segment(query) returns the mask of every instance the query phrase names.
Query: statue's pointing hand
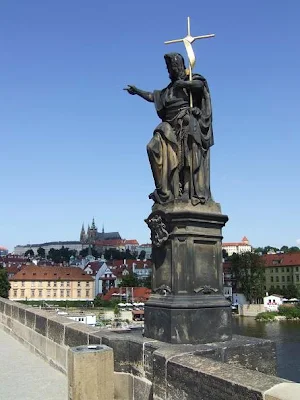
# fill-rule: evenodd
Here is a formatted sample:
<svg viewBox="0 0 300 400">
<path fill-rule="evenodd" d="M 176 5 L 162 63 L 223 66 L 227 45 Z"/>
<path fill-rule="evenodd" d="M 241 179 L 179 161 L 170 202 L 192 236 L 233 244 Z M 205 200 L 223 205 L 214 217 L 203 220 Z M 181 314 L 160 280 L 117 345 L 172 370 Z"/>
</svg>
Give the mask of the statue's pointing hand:
<svg viewBox="0 0 300 400">
<path fill-rule="evenodd" d="M 132 85 L 128 85 L 127 88 L 123 89 L 126 90 L 129 94 L 133 95 L 136 95 L 137 93 L 137 89 L 136 87 Z"/>
</svg>

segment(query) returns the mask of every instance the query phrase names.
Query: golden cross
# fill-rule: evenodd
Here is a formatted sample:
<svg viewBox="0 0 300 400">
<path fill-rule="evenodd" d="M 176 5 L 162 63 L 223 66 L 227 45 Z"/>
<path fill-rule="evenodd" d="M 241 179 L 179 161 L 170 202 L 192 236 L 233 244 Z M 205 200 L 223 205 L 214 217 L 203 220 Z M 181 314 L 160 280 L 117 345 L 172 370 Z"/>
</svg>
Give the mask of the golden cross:
<svg viewBox="0 0 300 400">
<path fill-rule="evenodd" d="M 190 27 L 190 17 L 188 17 L 187 20 L 187 36 L 181 39 L 177 39 L 164 42 L 166 44 L 170 44 L 174 43 L 183 42 L 185 46 L 187 53 L 189 61 L 189 80 L 192 81 L 192 71 L 194 67 L 196 61 L 195 54 L 192 47 L 192 43 L 196 40 L 201 39 L 211 38 L 215 36 L 215 34 L 211 34 L 199 36 L 195 36 L 195 37 L 191 36 Z M 192 93 L 190 93 L 190 106 L 193 107 L 193 104 Z"/>
</svg>

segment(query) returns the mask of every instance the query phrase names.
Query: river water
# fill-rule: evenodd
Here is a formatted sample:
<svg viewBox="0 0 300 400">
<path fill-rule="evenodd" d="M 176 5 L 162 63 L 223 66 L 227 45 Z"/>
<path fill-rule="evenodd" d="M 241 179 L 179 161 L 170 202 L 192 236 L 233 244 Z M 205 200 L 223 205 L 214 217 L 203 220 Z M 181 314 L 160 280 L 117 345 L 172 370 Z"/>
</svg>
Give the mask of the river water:
<svg viewBox="0 0 300 400">
<path fill-rule="evenodd" d="M 255 319 L 251 317 L 243 317 L 233 316 L 233 332 L 239 335 L 250 336 L 269 339 L 275 342 L 277 349 L 277 375 L 282 378 L 298 382 L 300 382 L 300 321 L 287 321 L 265 322 L 255 321 Z"/>
</svg>

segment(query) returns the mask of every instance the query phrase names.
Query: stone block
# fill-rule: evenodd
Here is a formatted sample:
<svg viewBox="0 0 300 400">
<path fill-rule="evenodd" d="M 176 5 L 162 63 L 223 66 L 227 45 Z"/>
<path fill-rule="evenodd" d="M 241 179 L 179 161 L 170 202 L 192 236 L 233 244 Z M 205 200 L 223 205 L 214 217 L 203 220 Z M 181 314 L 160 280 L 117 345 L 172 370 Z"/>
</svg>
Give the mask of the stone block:
<svg viewBox="0 0 300 400">
<path fill-rule="evenodd" d="M 51 318 L 49 318 L 48 321 L 48 328 L 47 335 L 49 339 L 59 344 L 63 344 L 64 342 L 64 336 L 65 324 L 63 324 L 59 321 L 55 319 Z"/>
<path fill-rule="evenodd" d="M 55 354 L 56 365 L 58 365 L 62 371 L 66 372 L 67 370 L 67 360 L 68 348 L 64 346 L 61 346 L 57 344 L 55 344 L 56 349 Z"/>
<path fill-rule="evenodd" d="M 35 326 L 36 314 L 30 310 L 26 310 L 25 313 L 25 325 L 34 330 L 35 328 Z"/>
<path fill-rule="evenodd" d="M 271 375 L 276 375 L 276 347 L 275 343 L 269 340 L 258 338 L 254 338 L 236 335 L 234 335 L 231 341 L 209 344 L 209 347 L 215 351 L 211 352 L 208 352 L 205 356 L 222 362 L 239 366 L 258 371 Z M 196 351 L 195 354 L 204 355 L 202 351 Z"/>
<path fill-rule="evenodd" d="M 47 335 L 47 319 L 46 317 L 42 315 L 36 314 L 35 328 L 36 332 L 37 332 L 46 337 Z"/>
<path fill-rule="evenodd" d="M 133 379 L 133 399 L 136 400 L 152 400 L 153 398 L 152 386 L 152 382 L 151 382 L 145 378 L 134 376 Z"/>
<path fill-rule="evenodd" d="M 126 372 L 131 373 L 131 366 L 129 360 L 129 341 L 130 335 L 119 336 L 116 334 L 111 334 L 109 335 L 104 335 L 102 338 L 102 343 L 112 348 L 114 356 L 114 371 L 119 372 Z"/>
<path fill-rule="evenodd" d="M 129 341 L 129 361 L 131 369 L 131 373 L 135 376 L 143 377 L 144 375 L 144 339 L 139 337 L 132 337 Z"/>
<path fill-rule="evenodd" d="M 12 313 L 11 315 L 13 319 L 18 320 L 19 320 L 19 308 L 17 304 L 12 304 L 11 307 Z"/>
<path fill-rule="evenodd" d="M 299 400 L 300 398 L 300 384 L 296 383 L 288 382 L 284 383 L 283 383 L 276 385 L 264 393 L 264 400 Z"/>
<path fill-rule="evenodd" d="M 3 300 L 4 299 L 0 299 L 0 313 L 4 313 L 4 306 L 5 308 L 4 304 L 5 304 Z"/>
<path fill-rule="evenodd" d="M 69 349 L 68 354 L 68 378 L 69 400 L 114 400 L 114 391 L 113 350 L 104 345 L 95 345 L 93 346 L 81 346 Z"/>
<path fill-rule="evenodd" d="M 78 326 L 81 324 L 71 324 L 65 326 L 65 334 L 64 343 L 66 346 L 73 347 L 77 346 L 86 345 L 88 344 L 88 332 L 83 329 L 83 327 Z"/>
<path fill-rule="evenodd" d="M 175 357 L 168 361 L 166 375 L 168 386 L 167 400 L 180 400 L 184 399 L 195 400 L 244 400 L 263 399 L 263 393 L 272 387 L 276 384 L 284 382 L 284 380 L 258 372 L 240 368 L 232 365 L 228 365 L 224 369 L 224 364 L 205 358 L 193 355 L 184 355 Z"/>
<path fill-rule="evenodd" d="M 131 400 L 134 398 L 133 395 L 133 377 L 131 374 L 127 373 L 118 372 L 114 372 L 114 400 Z"/>
<path fill-rule="evenodd" d="M 52 360 L 55 364 L 56 358 L 56 343 L 51 340 L 50 341 L 47 337 L 46 339 L 46 356 L 48 360 Z"/>
<path fill-rule="evenodd" d="M 7 314 L 7 316 L 11 317 L 12 313 L 12 305 L 6 302 L 4 305 L 4 312 L 6 316 Z"/>
<path fill-rule="evenodd" d="M 106 333 L 107 335 L 107 332 L 103 331 L 99 331 L 89 334 L 88 336 L 88 340 L 89 344 L 102 344 L 102 336 Z"/>
<path fill-rule="evenodd" d="M 12 330 L 15 334 L 17 336 L 25 341 L 29 342 L 30 334 L 31 330 L 27 327 L 18 321 L 17 320 L 13 320 L 12 323 Z"/>
<path fill-rule="evenodd" d="M 25 325 L 25 314 L 26 310 L 22 308 L 19 308 L 19 322 Z"/>
<path fill-rule="evenodd" d="M 145 378 L 151 381 L 152 383 L 153 379 L 153 362 L 154 352 L 161 347 L 162 343 L 157 341 L 151 340 L 150 341 L 146 338 L 145 337 L 144 350 L 144 372 Z"/>
<path fill-rule="evenodd" d="M 46 337 L 36 332 L 31 330 L 29 334 L 29 343 L 34 346 L 41 355 L 45 356 L 46 354 Z"/>
</svg>

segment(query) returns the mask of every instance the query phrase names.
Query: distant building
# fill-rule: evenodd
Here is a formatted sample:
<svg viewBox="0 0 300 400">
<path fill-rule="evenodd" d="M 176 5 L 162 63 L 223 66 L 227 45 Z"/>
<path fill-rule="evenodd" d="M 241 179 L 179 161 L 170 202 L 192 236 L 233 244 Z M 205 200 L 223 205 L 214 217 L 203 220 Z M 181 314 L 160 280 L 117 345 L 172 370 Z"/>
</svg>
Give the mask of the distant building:
<svg viewBox="0 0 300 400">
<path fill-rule="evenodd" d="M 286 289 L 290 284 L 296 285 L 300 290 L 300 251 L 295 253 L 290 253 L 268 254 L 261 256 L 265 264 L 265 271 L 266 291 L 268 292 L 271 287 L 278 289 Z"/>
<path fill-rule="evenodd" d="M 0 246 L 0 257 L 8 255 L 8 249 L 2 246 Z"/>
<path fill-rule="evenodd" d="M 28 250 L 32 250 L 36 256 L 38 248 L 43 248 L 45 251 L 46 257 L 48 254 L 50 249 L 52 248 L 56 250 L 60 250 L 63 247 L 79 252 L 83 249 L 88 247 L 88 244 L 82 244 L 81 242 L 77 241 L 58 241 L 54 242 L 48 242 L 36 244 L 19 245 L 15 246 L 14 250 L 14 254 L 17 255 L 25 255 L 25 254 Z"/>
<path fill-rule="evenodd" d="M 242 242 L 226 242 L 222 243 L 222 250 L 224 250 L 227 252 L 228 256 L 230 256 L 235 253 L 238 254 L 239 254 L 252 251 L 252 247 L 250 244 L 248 239 L 244 236 L 241 241 Z"/>
<path fill-rule="evenodd" d="M 108 292 L 111 288 L 115 287 L 116 276 L 112 272 L 105 262 L 99 261 L 94 261 L 89 263 L 85 266 L 84 270 L 88 275 L 92 276 L 95 281 L 95 287 L 94 298 L 99 294 Z"/>
<path fill-rule="evenodd" d="M 24 268 L 19 271 L 10 279 L 11 287 L 9 295 L 10 300 L 39 300 L 50 301 L 69 300 L 92 301 L 94 298 L 94 279 L 83 271 L 78 267 L 55 267 L 57 266 L 45 267 L 31 265 Z"/>
</svg>

